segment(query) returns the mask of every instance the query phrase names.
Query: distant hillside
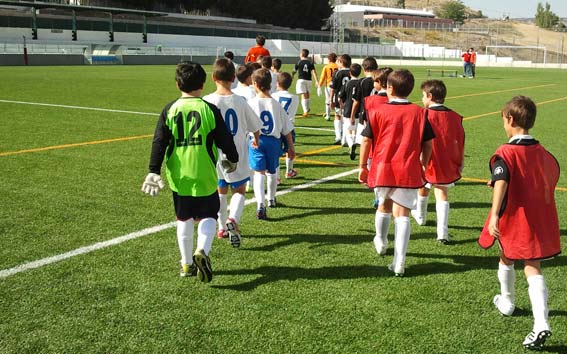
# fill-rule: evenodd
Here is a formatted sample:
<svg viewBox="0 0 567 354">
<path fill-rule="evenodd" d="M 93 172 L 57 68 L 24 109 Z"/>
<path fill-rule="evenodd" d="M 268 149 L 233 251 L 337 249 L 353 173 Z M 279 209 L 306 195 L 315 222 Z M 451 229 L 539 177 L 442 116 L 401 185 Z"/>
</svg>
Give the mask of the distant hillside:
<svg viewBox="0 0 567 354">
<path fill-rule="evenodd" d="M 424 9 L 435 12 L 439 7 L 448 0 L 405 0 L 405 7 L 408 9 L 417 9 L 422 10 Z M 393 7 L 397 7 L 397 0 L 351 0 L 350 3 L 352 4 L 372 6 Z M 467 12 L 475 17 L 479 15 L 479 11 L 478 10 L 467 7 Z"/>
</svg>

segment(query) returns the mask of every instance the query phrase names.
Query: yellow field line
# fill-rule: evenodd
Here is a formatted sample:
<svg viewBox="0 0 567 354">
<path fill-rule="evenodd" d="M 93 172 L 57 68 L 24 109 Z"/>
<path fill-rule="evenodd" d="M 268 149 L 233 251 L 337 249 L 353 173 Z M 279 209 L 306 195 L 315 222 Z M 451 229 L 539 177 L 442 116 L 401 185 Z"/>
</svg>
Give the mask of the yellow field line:
<svg viewBox="0 0 567 354">
<path fill-rule="evenodd" d="M 315 155 L 319 153 L 328 151 L 335 150 L 341 148 L 341 146 L 339 145 L 333 145 L 331 146 L 319 149 L 313 150 L 303 153 L 297 153 L 297 155 L 298 157 L 311 155 Z"/>
<path fill-rule="evenodd" d="M 481 183 L 486 184 L 490 181 L 486 179 L 471 178 L 467 177 L 462 177 L 461 180 L 466 181 L 473 182 L 477 182 Z M 556 187 L 555 191 L 567 191 L 567 188 L 563 187 Z"/>
<path fill-rule="evenodd" d="M 475 119 L 491 115 L 496 114 L 498 114 L 502 111 L 498 110 L 500 111 L 496 111 L 482 114 L 463 118 L 463 121 Z M 560 101 L 567 100 L 567 96 L 565 97 L 563 97 L 546 101 L 540 102 L 535 104 L 538 106 L 546 104 Z"/>
<path fill-rule="evenodd" d="M 331 162 L 319 161 L 314 160 L 298 159 L 294 159 L 294 162 L 317 165 L 334 166 L 356 166 L 353 164 L 348 164 Z M 284 160 L 286 159 L 282 157 L 280 160 Z"/>
<path fill-rule="evenodd" d="M 114 142 L 126 141 L 145 138 L 153 137 L 153 135 L 139 135 L 141 136 L 124 137 L 120 138 L 100 140 L 87 142 L 67 144 L 30 149 L 21 150 L 15 151 L 4 152 L 0 152 L 0 157 L 26 153 L 38 152 L 43 151 L 62 149 L 66 148 L 84 146 L 100 144 Z"/>
<path fill-rule="evenodd" d="M 551 86 L 555 86 L 558 84 L 544 84 L 546 85 L 527 86 L 529 87 L 514 88 L 510 89 L 493 91 L 487 92 L 483 92 L 471 94 L 456 96 L 448 97 L 445 99 L 455 99 L 469 97 L 479 96 L 493 94 L 498 93 L 509 92 L 513 91 L 530 89 L 546 87 Z"/>
</svg>

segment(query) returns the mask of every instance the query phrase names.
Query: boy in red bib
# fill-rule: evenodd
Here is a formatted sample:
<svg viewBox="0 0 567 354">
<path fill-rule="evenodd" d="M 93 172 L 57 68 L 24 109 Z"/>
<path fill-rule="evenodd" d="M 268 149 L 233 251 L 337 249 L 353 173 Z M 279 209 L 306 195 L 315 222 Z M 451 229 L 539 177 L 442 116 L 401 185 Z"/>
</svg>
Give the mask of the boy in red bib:
<svg viewBox="0 0 567 354">
<path fill-rule="evenodd" d="M 385 254 L 388 242 L 387 235 L 392 213 L 395 219 L 395 237 L 394 258 L 390 268 L 397 276 L 403 276 L 405 269 L 405 259 L 410 236 L 410 210 L 416 207 L 416 189 L 425 186 L 424 168 L 428 163 L 430 158 L 434 133 L 424 113 L 424 109 L 411 103 L 407 99 L 414 87 L 414 77 L 407 69 L 393 71 L 387 78 L 387 91 L 389 102 L 367 111 L 367 124 L 362 133 L 363 138 L 361 147 L 359 181 L 366 184 L 371 188 L 377 187 L 376 194 L 379 204 L 375 219 L 376 235 L 373 242 L 379 255 Z M 370 169 L 366 168 L 371 147 L 372 145 L 372 159 Z"/>
<path fill-rule="evenodd" d="M 540 349 L 551 334 L 550 326 L 548 322 L 547 289 L 541 270 L 541 261 L 555 256 L 561 252 L 559 223 L 554 196 L 554 191 L 559 178 L 559 166 L 557 160 L 547 151 L 527 132 L 533 127 L 536 116 L 536 105 L 529 97 L 516 96 L 503 107 L 502 114 L 504 129 L 510 139 L 508 143 L 500 146 L 490 160 L 490 166 L 492 173 L 490 184 L 493 188 L 493 198 L 491 210 L 479 239 L 479 244 L 484 248 L 489 248 L 497 239 L 501 248 L 498 275 L 501 291 L 492 301 L 501 313 L 508 316 L 514 312 L 514 285 L 515 281 L 514 260 L 524 260 L 524 272 L 529 286 L 528 291 L 534 318 L 533 330 L 526 337 L 522 345 L 529 349 Z"/>
<path fill-rule="evenodd" d="M 426 221 L 427 207 L 430 189 L 434 188 L 436 203 L 437 227 L 437 240 L 444 244 L 449 243 L 448 226 L 449 205 L 448 198 L 448 187 L 454 186 L 454 182 L 461 178 L 461 172 L 463 168 L 465 135 L 462 123 L 462 116 L 443 105 L 447 91 L 445 84 L 439 80 L 429 80 L 422 83 L 421 88 L 423 94 L 422 101 L 426 109 L 426 115 L 436 133 L 436 137 L 433 141 L 432 155 L 425 172 L 428 185 L 418 191 L 417 209 L 411 212 L 416 221 L 420 225 L 424 225 Z"/>
</svg>

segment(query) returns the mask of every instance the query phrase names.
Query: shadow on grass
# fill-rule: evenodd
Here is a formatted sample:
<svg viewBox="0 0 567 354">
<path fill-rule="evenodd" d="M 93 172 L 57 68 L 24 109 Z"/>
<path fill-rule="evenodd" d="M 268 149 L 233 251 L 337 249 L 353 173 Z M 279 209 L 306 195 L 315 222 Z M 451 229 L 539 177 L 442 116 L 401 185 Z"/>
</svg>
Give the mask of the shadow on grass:
<svg viewBox="0 0 567 354">
<path fill-rule="evenodd" d="M 545 345 L 539 352 L 558 353 L 562 354 L 567 353 L 567 346 L 565 345 Z"/>
</svg>

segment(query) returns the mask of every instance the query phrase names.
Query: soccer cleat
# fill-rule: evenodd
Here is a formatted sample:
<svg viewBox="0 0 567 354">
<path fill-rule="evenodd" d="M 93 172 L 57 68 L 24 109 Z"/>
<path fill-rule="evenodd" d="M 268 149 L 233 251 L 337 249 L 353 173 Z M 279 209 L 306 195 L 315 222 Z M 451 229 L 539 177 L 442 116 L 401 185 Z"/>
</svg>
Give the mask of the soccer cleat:
<svg viewBox="0 0 567 354">
<path fill-rule="evenodd" d="M 544 330 L 537 333 L 533 331 L 528 334 L 525 338 L 523 342 L 523 346 L 527 349 L 538 350 L 542 349 L 543 346 L 547 338 L 549 338 L 552 334 L 550 330 Z"/>
<path fill-rule="evenodd" d="M 354 144 L 349 147 L 349 155 L 351 160 L 355 160 L 356 156 L 356 145 Z"/>
<path fill-rule="evenodd" d="M 403 277 L 405 272 L 403 265 L 394 266 L 394 264 L 390 264 L 388 267 L 389 270 L 393 272 L 394 272 L 395 277 Z"/>
<path fill-rule="evenodd" d="M 384 243 L 382 239 L 377 235 L 376 235 L 373 240 L 374 245 L 377 252 L 380 256 L 382 256 L 386 254 L 387 249 L 388 245 Z"/>
<path fill-rule="evenodd" d="M 257 219 L 262 220 L 266 220 L 267 218 L 266 209 L 262 205 L 261 207 L 257 209 L 257 214 L 256 212 Z"/>
<path fill-rule="evenodd" d="M 268 207 L 271 208 L 276 208 L 277 206 L 277 202 L 275 198 L 273 199 L 268 201 Z"/>
<path fill-rule="evenodd" d="M 187 265 L 189 264 L 180 264 L 180 276 L 182 277 L 186 277 L 195 276 L 197 273 L 197 266 L 196 268 L 195 264 Z"/>
<path fill-rule="evenodd" d="M 441 244 L 446 245 L 450 244 L 450 239 L 448 238 L 444 239 L 446 238 L 442 239 L 437 239 L 437 241 Z"/>
<path fill-rule="evenodd" d="M 333 144 L 334 145 L 341 145 L 341 139 L 336 139 Z"/>
<path fill-rule="evenodd" d="M 194 257 L 194 261 L 196 265 L 197 269 L 197 278 L 201 281 L 206 283 L 211 281 L 213 276 L 211 263 L 209 257 L 205 253 L 203 249 L 200 249 L 195 252 Z"/>
<path fill-rule="evenodd" d="M 233 218 L 229 218 L 227 221 L 226 225 L 230 239 L 230 242 L 232 246 L 236 248 L 240 247 L 241 241 L 241 236 L 236 222 Z"/>
<path fill-rule="evenodd" d="M 499 294 L 494 296 L 493 301 L 494 304 L 500 313 L 504 316 L 511 316 L 515 310 L 515 306 L 511 301 L 506 299 Z"/>
<path fill-rule="evenodd" d="M 310 116 L 310 110 L 308 110 L 301 115 L 304 117 L 306 117 Z"/>
<path fill-rule="evenodd" d="M 287 179 L 291 178 L 295 178 L 298 174 L 296 170 L 292 169 L 287 172 L 286 171 L 285 178 Z"/>
<path fill-rule="evenodd" d="M 411 214 L 412 216 L 415 220 L 418 225 L 422 226 L 426 224 L 426 219 L 416 210 L 411 210 Z"/>
<path fill-rule="evenodd" d="M 328 121 L 331 119 L 329 115 L 325 114 L 324 117 L 325 120 Z"/>
<path fill-rule="evenodd" d="M 226 238 L 228 237 L 228 233 L 227 231 L 223 229 L 219 229 L 217 233 L 217 238 L 222 239 Z"/>
</svg>

